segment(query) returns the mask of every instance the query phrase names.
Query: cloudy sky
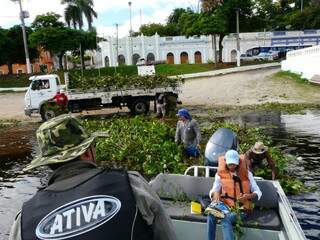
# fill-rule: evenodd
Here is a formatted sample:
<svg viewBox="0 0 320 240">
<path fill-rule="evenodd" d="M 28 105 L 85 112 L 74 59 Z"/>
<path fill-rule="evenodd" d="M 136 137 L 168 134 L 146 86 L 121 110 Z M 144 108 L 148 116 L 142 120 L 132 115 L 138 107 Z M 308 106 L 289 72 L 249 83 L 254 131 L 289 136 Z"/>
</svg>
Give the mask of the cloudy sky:
<svg viewBox="0 0 320 240">
<path fill-rule="evenodd" d="M 131 0 L 132 4 L 132 22 L 133 30 L 136 31 L 139 29 L 141 23 L 145 24 L 153 22 L 164 23 L 174 8 L 180 7 L 185 8 L 189 7 L 196 11 L 198 8 L 198 4 L 199 0 Z M 109 36 L 115 36 L 116 31 L 115 28 L 115 24 L 119 23 L 119 36 L 121 37 L 127 35 L 129 30 L 130 25 L 129 14 L 130 14 L 127 0 L 94 0 L 94 8 L 98 15 L 98 19 L 95 20 L 94 24 L 97 28 L 100 35 Z M 61 3 L 61 0 L 22 0 L 23 9 L 29 12 L 30 18 L 26 19 L 26 24 L 29 25 L 34 19 L 36 15 L 43 14 L 50 12 L 56 12 L 63 16 L 64 7 Z M 19 5 L 11 0 L 0 0 L 0 26 L 3 28 L 8 28 L 16 24 L 19 24 Z"/>
</svg>

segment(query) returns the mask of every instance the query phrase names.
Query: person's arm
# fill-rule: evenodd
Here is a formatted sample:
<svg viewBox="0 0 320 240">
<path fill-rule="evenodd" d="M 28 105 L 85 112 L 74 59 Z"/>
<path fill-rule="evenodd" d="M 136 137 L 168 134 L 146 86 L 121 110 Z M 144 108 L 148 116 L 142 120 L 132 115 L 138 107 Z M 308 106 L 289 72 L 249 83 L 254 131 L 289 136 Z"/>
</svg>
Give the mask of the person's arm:
<svg viewBox="0 0 320 240">
<path fill-rule="evenodd" d="M 181 142 L 181 129 L 179 121 L 178 120 L 177 124 L 175 136 L 175 142 L 178 144 L 182 143 Z"/>
<path fill-rule="evenodd" d="M 10 231 L 9 240 L 21 240 L 21 212 L 19 212 L 16 217 Z"/>
<path fill-rule="evenodd" d="M 276 170 L 275 163 L 271 157 L 272 156 L 268 153 L 270 152 L 266 152 L 266 159 L 268 163 L 268 164 L 270 167 L 272 171 L 272 180 L 275 180 L 276 178 Z"/>
<path fill-rule="evenodd" d="M 170 218 L 163 207 L 160 199 L 154 190 L 150 186 L 146 180 L 137 172 L 128 172 L 130 182 L 136 201 L 137 206 L 143 218 L 147 223 L 148 225 L 152 225 L 153 230 L 154 240 L 177 240 L 174 230 L 172 222 Z"/>
<path fill-rule="evenodd" d="M 211 200 L 216 202 L 220 201 L 221 182 L 220 176 L 217 174 L 216 173 L 214 183 L 212 188 L 209 192 L 209 196 Z"/>
<path fill-rule="evenodd" d="M 259 201 L 260 197 L 261 199 L 262 193 L 254 178 L 252 173 L 249 170 L 248 172 L 248 176 L 250 183 L 250 191 L 255 194 L 256 194 L 256 195 Z"/>
<path fill-rule="evenodd" d="M 201 139 L 201 132 L 199 128 L 198 124 L 196 120 L 193 121 L 193 126 L 194 132 L 196 136 L 196 145 L 199 146 Z"/>
<path fill-rule="evenodd" d="M 248 172 L 248 176 L 250 183 L 250 189 L 251 193 L 248 193 L 242 194 L 240 198 L 239 199 L 240 202 L 242 202 L 246 200 L 253 200 L 256 196 L 259 201 L 260 197 L 261 199 L 262 193 L 254 178 L 252 173 L 249 170 Z"/>
</svg>

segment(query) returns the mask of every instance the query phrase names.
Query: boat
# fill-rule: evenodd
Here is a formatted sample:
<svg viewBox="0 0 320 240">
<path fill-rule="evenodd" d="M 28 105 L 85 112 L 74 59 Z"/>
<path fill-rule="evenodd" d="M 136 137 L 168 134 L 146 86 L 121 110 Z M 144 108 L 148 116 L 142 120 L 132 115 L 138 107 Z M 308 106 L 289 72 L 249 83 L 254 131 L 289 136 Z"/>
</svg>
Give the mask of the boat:
<svg viewBox="0 0 320 240">
<path fill-rule="evenodd" d="M 210 172 L 217 170 L 217 167 L 205 166 L 192 166 L 186 170 L 185 174 L 174 174 L 162 173 L 157 175 L 150 183 L 151 187 L 155 190 L 160 197 L 165 208 L 172 220 L 177 236 L 179 240 L 203 240 L 207 239 L 207 217 L 201 214 L 194 214 L 190 212 L 191 201 L 196 200 L 201 196 L 207 195 L 213 184 L 214 180 Z M 257 183 L 262 192 L 262 196 L 259 201 L 255 201 L 255 206 L 253 212 L 247 221 L 244 221 L 241 227 L 244 233 L 240 240 L 302 240 L 306 239 L 305 235 L 289 202 L 279 182 L 260 178 L 256 178 Z M 218 240 L 222 239 L 222 233 L 220 224 L 217 224 L 216 239 Z"/>
</svg>

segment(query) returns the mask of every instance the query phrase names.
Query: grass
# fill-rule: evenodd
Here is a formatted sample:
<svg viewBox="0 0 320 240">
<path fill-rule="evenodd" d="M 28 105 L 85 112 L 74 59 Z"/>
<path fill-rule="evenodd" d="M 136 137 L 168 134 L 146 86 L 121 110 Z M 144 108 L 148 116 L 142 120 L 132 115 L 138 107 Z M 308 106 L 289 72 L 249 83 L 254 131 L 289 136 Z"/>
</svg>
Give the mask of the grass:
<svg viewBox="0 0 320 240">
<path fill-rule="evenodd" d="M 216 65 L 211 63 L 209 64 L 161 64 L 155 66 L 156 74 L 161 75 L 171 76 L 185 74 L 201 72 L 216 70 L 234 67 L 236 66 L 236 63 L 219 63 Z M 84 70 L 84 76 L 89 77 L 100 76 L 112 76 L 116 74 L 126 75 L 130 76 L 139 74 L 136 66 L 124 66 L 114 67 L 109 67 L 97 69 L 88 69 Z M 28 79 L 30 75 L 24 74 L 19 75 L 4 75 L 0 76 L 0 88 L 25 87 L 29 86 L 30 83 Z M 81 71 L 78 69 L 68 71 L 72 75 L 81 75 Z M 251 65 L 267 63 L 268 62 L 245 62 L 241 65 Z M 64 83 L 64 72 L 62 71 L 54 72 L 59 75 L 62 83 Z"/>
<path fill-rule="evenodd" d="M 0 79 L 0 88 L 7 88 L 22 87 L 26 87 L 30 85 L 30 81 L 28 79 L 28 75 L 20 75 L 22 76 L 16 75 L 10 75 L 6 76 L 1 76 Z"/>
<path fill-rule="evenodd" d="M 302 78 L 300 74 L 293 73 L 289 71 L 280 71 L 274 74 L 276 75 L 273 76 L 278 77 L 284 79 L 290 79 L 296 81 L 297 83 L 304 84 L 310 84 L 308 80 L 309 79 L 303 78 Z"/>
</svg>

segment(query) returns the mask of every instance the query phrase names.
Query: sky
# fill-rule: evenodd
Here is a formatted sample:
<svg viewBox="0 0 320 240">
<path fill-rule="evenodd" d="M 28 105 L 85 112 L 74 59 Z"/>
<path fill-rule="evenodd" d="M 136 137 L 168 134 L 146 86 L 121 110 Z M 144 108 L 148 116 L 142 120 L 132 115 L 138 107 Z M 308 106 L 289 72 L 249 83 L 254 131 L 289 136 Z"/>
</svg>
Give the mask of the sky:
<svg viewBox="0 0 320 240">
<path fill-rule="evenodd" d="M 130 12 L 127 0 L 94 0 L 94 9 L 98 14 L 98 18 L 94 21 L 94 25 L 97 29 L 99 36 L 116 36 L 116 29 L 115 24 L 119 24 L 119 38 L 128 35 L 130 27 Z M 199 0 L 131 0 L 132 4 L 132 25 L 133 31 L 138 31 L 141 24 L 156 23 L 164 23 L 174 8 L 185 8 L 189 7 L 197 12 L 198 8 L 198 4 Z M 48 12 L 54 12 L 63 15 L 65 6 L 61 4 L 61 0 L 22 0 L 23 10 L 28 11 L 31 17 L 25 19 L 26 25 L 30 25 L 36 16 L 40 14 L 44 14 Z M 0 27 L 5 28 L 9 28 L 16 24 L 20 24 L 19 13 L 19 4 L 13 0 L 0 0 Z M 63 16 L 61 20 L 64 21 Z"/>
</svg>

